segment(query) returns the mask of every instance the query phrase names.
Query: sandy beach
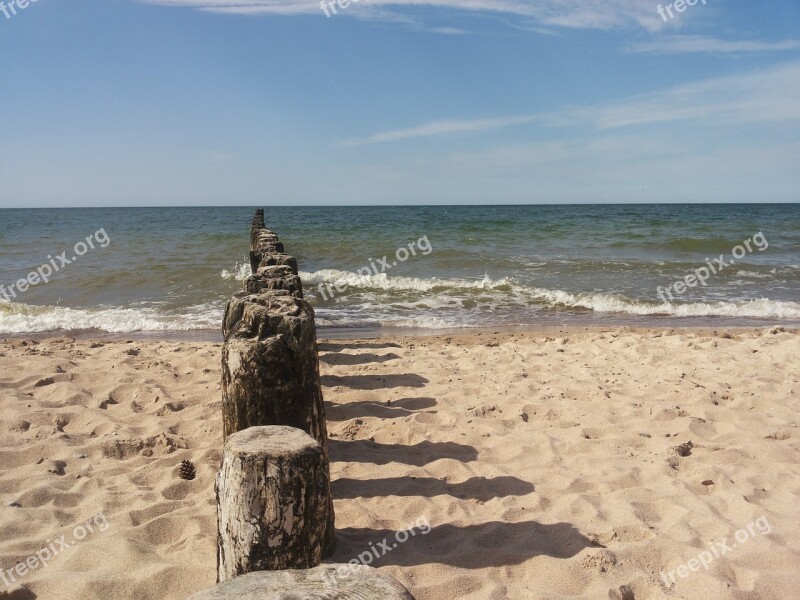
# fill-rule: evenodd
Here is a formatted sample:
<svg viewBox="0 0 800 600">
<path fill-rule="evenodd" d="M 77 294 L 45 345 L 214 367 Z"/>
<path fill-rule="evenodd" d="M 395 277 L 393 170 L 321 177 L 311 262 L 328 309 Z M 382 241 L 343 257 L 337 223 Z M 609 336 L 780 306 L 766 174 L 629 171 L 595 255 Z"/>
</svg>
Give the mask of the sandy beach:
<svg viewBox="0 0 800 600">
<path fill-rule="evenodd" d="M 418 600 L 536 600 L 570 598 L 696 598 L 774 600 L 794 598 L 800 581 L 800 435 L 798 429 L 800 334 L 792 331 L 645 331 L 585 330 L 320 341 L 320 356 L 330 438 L 338 545 L 333 561 L 345 562 L 374 547 L 391 548 L 372 563 L 407 586 Z M 20 589 L 12 598 L 180 599 L 215 582 L 215 503 L 212 484 L 221 456 L 219 344 L 198 342 L 60 340 L 5 340 L 0 346 L 0 404 L 2 443 L 0 566 L 6 590 Z M 197 479 L 185 482 L 176 476 L 182 459 L 196 463 Z M 54 550 L 46 565 L 28 558 L 47 548 Z M 411 528 L 415 531 L 401 544 L 395 532 Z"/>
</svg>

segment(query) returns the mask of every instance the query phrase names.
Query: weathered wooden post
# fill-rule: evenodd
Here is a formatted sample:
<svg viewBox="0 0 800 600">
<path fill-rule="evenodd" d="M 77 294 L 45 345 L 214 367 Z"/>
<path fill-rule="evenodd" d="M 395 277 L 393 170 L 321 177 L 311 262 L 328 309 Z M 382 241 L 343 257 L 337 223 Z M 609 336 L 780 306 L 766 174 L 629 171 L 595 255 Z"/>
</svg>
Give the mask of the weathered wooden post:
<svg viewBox="0 0 800 600">
<path fill-rule="evenodd" d="M 240 293 L 233 296 L 227 307 L 223 327 L 226 340 L 223 346 L 222 362 L 223 432 L 225 437 L 252 426 L 281 425 L 300 428 L 318 441 L 327 455 L 327 433 L 319 373 L 319 365 L 313 309 L 307 302 L 291 295 L 285 289 L 261 294 Z"/>
<path fill-rule="evenodd" d="M 259 268 L 257 272 L 247 278 L 245 282 L 245 290 L 249 293 L 259 293 L 269 290 L 287 290 L 295 296 L 299 298 L 303 298 L 302 284 L 300 277 L 293 273 L 289 266 L 279 266 L 264 266 Z"/>
<path fill-rule="evenodd" d="M 250 255 L 251 269 L 254 273 L 258 267 L 258 260 L 254 253 L 254 248 L 255 250 L 257 236 L 261 231 L 266 229 L 264 209 L 257 209 L 252 220 L 250 235 L 250 248 L 251 250 Z"/>
<path fill-rule="evenodd" d="M 292 427 L 269 426 L 249 428 L 229 436 L 225 444 L 222 465 L 216 479 L 218 518 L 218 582 L 252 571 L 312 568 L 318 566 L 323 558 L 333 552 L 334 540 L 333 514 L 330 488 L 328 458 L 319 443 L 301 430 Z"/>
<path fill-rule="evenodd" d="M 392 578 L 381 574 L 375 569 L 364 566 L 354 567 L 348 564 L 330 564 L 306 570 L 264 571 L 254 572 L 220 583 L 215 587 L 192 595 L 188 600 L 414 600 L 413 596 L 398 582 Z"/>
<path fill-rule="evenodd" d="M 264 426 L 296 428 L 296 432 L 315 440 L 323 461 L 314 470 L 329 473 L 327 432 L 320 381 L 318 353 L 313 309 L 302 297 L 302 283 L 294 270 L 285 266 L 263 266 L 245 282 L 245 290 L 233 295 L 226 308 L 223 323 L 224 342 L 222 356 L 223 433 L 226 440 Z M 313 553 L 300 560 L 296 550 L 280 551 L 287 556 L 266 558 L 259 554 L 257 567 L 253 561 L 235 558 L 236 568 L 226 568 L 230 561 L 220 559 L 220 577 L 258 569 L 277 569 L 302 566 L 314 566 L 332 553 L 334 542 L 334 511 L 328 488 L 313 503 L 320 505 L 319 516 L 324 522 L 316 535 L 321 539 L 316 546 L 310 544 L 309 535 L 295 535 L 306 551 Z M 256 212 L 251 231 L 252 261 L 260 263 L 284 249 L 276 235 L 265 228 L 262 215 Z M 220 553 L 226 544 L 226 530 L 241 530 L 240 517 L 223 506 L 223 495 L 218 495 Z M 265 493 L 285 511 L 294 511 L 296 506 L 284 506 L 280 488 Z M 231 465 L 226 463 L 219 475 L 219 483 L 231 476 Z M 228 497 L 230 505 L 241 502 L 243 491 Z M 313 477 L 300 471 L 292 471 L 302 478 Z M 251 481 L 245 485 L 258 487 L 261 483 Z M 231 451 L 226 444 L 226 462 Z M 220 483 L 218 490 L 225 491 L 226 487 Z M 298 519 L 304 519 L 303 514 L 295 513 Z M 242 550 L 231 551 L 238 557 Z M 282 454 L 281 461 L 289 460 Z"/>
<path fill-rule="evenodd" d="M 304 300 L 295 257 L 288 256 L 277 235 L 266 229 L 263 210 L 257 210 L 252 222 L 250 261 L 254 274 L 246 280 L 245 290 L 234 295 L 228 303 L 223 321 L 222 384 L 225 446 L 223 462 L 216 481 L 218 534 L 218 587 L 193 595 L 190 600 L 415 600 L 401 584 L 367 567 L 348 565 L 317 566 L 332 553 L 335 545 L 334 510 L 331 495 L 325 416 L 319 376 L 319 364 L 313 308 Z"/>
<path fill-rule="evenodd" d="M 276 265 L 284 265 L 290 267 L 294 275 L 298 275 L 298 264 L 295 258 L 285 253 L 285 248 L 276 233 L 266 228 L 263 210 L 259 209 L 254 216 L 250 234 L 250 257 L 251 269 L 254 274 L 258 272 L 260 268 Z"/>
<path fill-rule="evenodd" d="M 274 265 L 281 266 L 285 265 L 289 267 L 296 276 L 299 273 L 298 268 L 298 264 L 296 258 L 287 254 L 268 254 L 261 257 L 260 261 L 257 265 L 256 271 L 261 268 Z"/>
</svg>

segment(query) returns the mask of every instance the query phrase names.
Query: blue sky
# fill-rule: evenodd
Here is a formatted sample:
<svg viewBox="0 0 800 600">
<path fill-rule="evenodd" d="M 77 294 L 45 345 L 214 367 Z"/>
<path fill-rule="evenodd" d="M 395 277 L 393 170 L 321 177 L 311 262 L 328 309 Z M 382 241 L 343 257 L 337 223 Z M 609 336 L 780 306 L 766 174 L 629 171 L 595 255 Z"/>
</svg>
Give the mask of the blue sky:
<svg viewBox="0 0 800 600">
<path fill-rule="evenodd" d="M 800 4 L 795 0 L 705 0 L 663 19 L 651 0 L 360 0 L 328 18 L 315 0 L 38 0 L 7 19 L 0 8 L 0 87 L 4 104 L 0 120 L 0 207 L 71 206 L 512 203 L 675 202 L 800 202 Z"/>
</svg>

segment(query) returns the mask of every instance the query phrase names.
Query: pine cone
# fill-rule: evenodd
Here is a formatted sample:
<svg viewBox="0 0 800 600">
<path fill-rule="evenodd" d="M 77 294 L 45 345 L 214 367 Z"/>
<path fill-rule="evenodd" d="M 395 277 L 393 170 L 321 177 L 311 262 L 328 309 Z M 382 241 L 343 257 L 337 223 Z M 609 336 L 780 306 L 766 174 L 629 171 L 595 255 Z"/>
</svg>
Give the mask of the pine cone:
<svg viewBox="0 0 800 600">
<path fill-rule="evenodd" d="M 187 460 L 183 460 L 181 463 L 179 473 L 179 477 L 185 480 L 193 480 L 196 476 L 196 470 L 194 465 L 191 461 Z"/>
</svg>

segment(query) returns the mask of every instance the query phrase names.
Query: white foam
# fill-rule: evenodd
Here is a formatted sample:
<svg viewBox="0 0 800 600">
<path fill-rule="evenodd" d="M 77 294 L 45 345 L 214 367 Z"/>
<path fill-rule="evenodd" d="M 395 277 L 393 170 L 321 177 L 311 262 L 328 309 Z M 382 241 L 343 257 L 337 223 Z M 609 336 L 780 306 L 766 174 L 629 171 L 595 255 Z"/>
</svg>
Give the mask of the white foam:
<svg viewBox="0 0 800 600">
<path fill-rule="evenodd" d="M 223 279 L 233 279 L 239 281 L 244 281 L 252 274 L 251 265 L 246 261 L 241 263 L 237 262 L 231 271 L 223 269 L 220 274 Z"/>
<path fill-rule="evenodd" d="M 304 285 L 310 291 L 322 284 L 340 285 L 342 287 L 369 289 L 377 289 L 390 291 L 408 291 L 429 292 L 438 289 L 494 289 L 512 285 L 512 280 L 505 278 L 497 280 L 492 280 L 487 273 L 482 280 L 449 279 L 436 277 L 423 279 L 410 277 L 390 277 L 385 273 L 369 276 L 364 276 L 354 272 L 342 271 L 334 269 L 327 269 L 310 273 L 301 271 L 300 276 Z M 334 287 L 334 295 L 337 293 Z"/>
<path fill-rule="evenodd" d="M 445 329 L 478 327 L 480 323 L 473 323 L 457 320 L 450 320 L 438 317 L 429 315 L 406 318 L 391 317 L 367 320 L 355 318 L 337 318 L 333 319 L 317 318 L 317 326 L 360 327 L 391 327 L 406 328 L 429 329 Z"/>
<path fill-rule="evenodd" d="M 755 271 L 745 270 L 739 270 L 736 272 L 736 276 L 743 277 L 748 277 L 761 279 L 766 278 L 770 278 L 771 276 L 770 274 L 760 273 Z M 776 273 L 774 269 L 770 272 L 773 274 Z"/>
<path fill-rule="evenodd" d="M 488 316 L 494 323 L 514 320 L 516 325 L 530 322 L 539 309 L 576 310 L 637 316 L 714 317 L 781 319 L 800 319 L 800 303 L 767 299 L 745 300 L 733 299 L 672 303 L 636 300 L 609 293 L 578 293 L 523 285 L 510 278 L 493 279 L 487 274 L 481 279 L 389 277 L 386 273 L 364 278 L 357 273 L 335 270 L 301 273 L 309 299 L 319 295 L 318 284 L 343 283 L 350 289 L 334 294 L 334 304 L 318 306 L 319 324 L 365 326 L 384 325 L 438 329 L 486 324 Z M 29 333 L 49 331 L 95 329 L 112 333 L 174 331 L 218 328 L 222 318 L 223 302 L 213 302 L 189 307 L 178 313 L 158 307 L 103 307 L 84 309 L 9 303 L 0 298 L 0 333 Z M 245 279 L 250 272 L 249 265 L 238 263 L 233 272 L 222 271 L 230 278 Z M 358 293 L 358 302 L 348 293 Z"/>
<path fill-rule="evenodd" d="M 726 301 L 682 303 L 647 303 L 612 295 L 595 293 L 575 294 L 558 290 L 554 291 L 539 290 L 540 294 L 556 307 L 560 305 L 573 308 L 585 308 L 595 312 L 628 314 L 641 316 L 652 315 L 666 315 L 684 317 L 720 316 L 731 317 L 768 318 L 779 318 L 783 319 L 800 318 L 800 302 L 783 302 L 763 299 L 735 302 Z"/>
<path fill-rule="evenodd" d="M 793 319 L 800 318 L 800 303 L 765 299 L 730 301 L 671 303 L 650 302 L 630 299 L 620 295 L 601 293 L 575 293 L 562 290 L 552 290 L 519 284 L 510 278 L 505 278 L 494 280 L 487 274 L 480 280 L 437 278 L 422 279 L 407 277 L 390 277 L 385 273 L 366 278 L 356 273 L 329 269 L 310 273 L 300 273 L 307 291 L 311 293 L 318 293 L 316 287 L 320 284 L 344 284 L 349 288 L 364 290 L 405 291 L 420 293 L 420 297 L 415 300 L 431 307 L 441 307 L 453 302 L 460 303 L 465 299 L 458 296 L 459 292 L 474 290 L 484 290 L 496 300 L 508 304 L 515 304 L 525 308 L 533 304 L 541 304 L 553 308 L 581 308 L 599 313 L 615 313 L 641 316 L 662 315 L 685 317 L 723 316 L 728 317 Z M 436 294 L 436 298 L 423 294 Z"/>
<path fill-rule="evenodd" d="M 0 333 L 30 333 L 63 330 L 81 330 L 94 329 L 114 333 L 123 333 L 157 331 L 183 331 L 197 329 L 217 328 L 222 321 L 222 308 L 217 305 L 204 304 L 189 308 L 181 314 L 164 314 L 152 308 L 115 308 L 75 309 L 56 306 L 34 306 L 16 303 L 12 304 L 4 303 L 0 307 Z"/>
</svg>

